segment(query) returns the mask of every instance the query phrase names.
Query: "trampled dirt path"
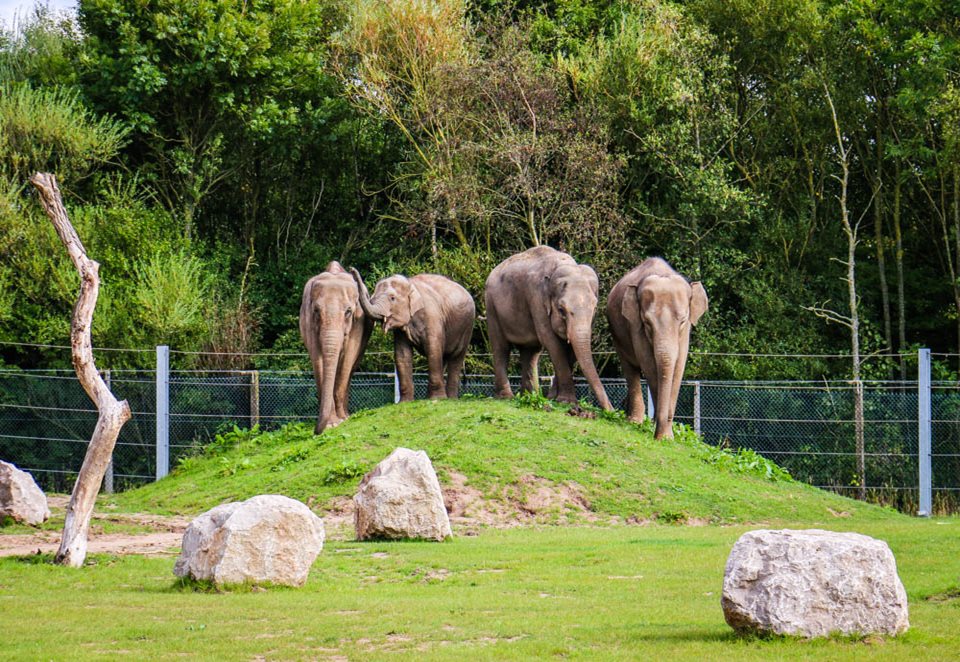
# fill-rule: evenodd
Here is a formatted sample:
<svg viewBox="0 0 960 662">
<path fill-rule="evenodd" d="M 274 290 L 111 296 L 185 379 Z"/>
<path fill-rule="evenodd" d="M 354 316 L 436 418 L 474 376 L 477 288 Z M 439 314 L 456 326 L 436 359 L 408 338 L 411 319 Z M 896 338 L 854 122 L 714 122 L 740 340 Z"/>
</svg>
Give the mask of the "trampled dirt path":
<svg viewBox="0 0 960 662">
<path fill-rule="evenodd" d="M 171 517 L 149 514 L 137 514 L 94 512 L 88 544 L 89 553 L 158 555 L 171 556 L 178 554 L 183 534 L 189 522 L 187 518 Z M 59 546 L 61 531 L 44 530 L 29 534 L 0 534 L 0 556 L 19 556 L 40 553 L 55 553 Z M 61 495 L 51 495 L 47 500 L 52 513 L 62 516 L 69 498 Z M 102 533 L 106 522 L 139 527 L 143 532 L 119 533 Z"/>
<path fill-rule="evenodd" d="M 508 528 L 527 524 L 563 522 L 596 523 L 604 521 L 592 513 L 579 485 L 575 483 L 557 484 L 532 476 L 524 476 L 496 499 L 487 498 L 478 490 L 468 485 L 466 476 L 451 471 L 442 490 L 455 536 L 475 535 L 484 528 Z M 179 554 L 183 534 L 192 518 L 149 514 L 137 514 L 94 511 L 88 547 L 88 552 L 121 555 L 131 554 L 173 556 Z M 40 530 L 25 534 L 0 534 L 0 556 L 17 556 L 56 552 L 60 543 L 61 530 Z M 353 521 L 353 501 L 348 497 L 337 497 L 325 504 L 325 508 L 316 508 L 312 501 L 307 502 L 324 520 L 327 540 L 352 540 L 354 536 Z M 65 495 L 50 495 L 47 500 L 52 513 L 61 520 L 69 498 Z M 107 524 L 113 524 L 108 528 L 135 527 L 139 531 L 127 533 L 103 533 Z M 631 525 L 647 522 L 630 521 Z"/>
</svg>

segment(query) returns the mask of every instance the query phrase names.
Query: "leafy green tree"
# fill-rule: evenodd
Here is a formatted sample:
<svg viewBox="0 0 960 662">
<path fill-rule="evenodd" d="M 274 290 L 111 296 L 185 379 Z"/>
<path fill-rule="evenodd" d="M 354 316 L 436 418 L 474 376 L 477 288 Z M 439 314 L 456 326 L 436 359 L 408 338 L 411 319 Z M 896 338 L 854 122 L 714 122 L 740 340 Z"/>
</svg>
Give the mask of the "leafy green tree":
<svg viewBox="0 0 960 662">
<path fill-rule="evenodd" d="M 339 9 L 335 3 L 301 2 L 297 0 L 261 0 L 240 4 L 223 0 L 164 0 L 154 3 L 135 3 L 122 0 L 84 0 L 80 7 L 80 23 L 86 35 L 80 57 L 84 88 L 99 110 L 116 113 L 132 126 L 134 144 L 129 153 L 132 165 L 144 171 L 169 209 L 181 215 L 185 236 L 192 236 L 206 197 L 232 179 L 269 166 L 273 135 L 307 130 L 321 124 L 326 113 L 323 100 L 333 92 L 332 81 L 324 72 L 327 38 L 337 24 Z M 235 218 L 227 230 L 248 238 L 258 220 L 256 187 L 263 183 L 255 177 L 248 188 L 234 184 L 232 190 L 244 197 L 244 223 L 238 228 Z"/>
</svg>

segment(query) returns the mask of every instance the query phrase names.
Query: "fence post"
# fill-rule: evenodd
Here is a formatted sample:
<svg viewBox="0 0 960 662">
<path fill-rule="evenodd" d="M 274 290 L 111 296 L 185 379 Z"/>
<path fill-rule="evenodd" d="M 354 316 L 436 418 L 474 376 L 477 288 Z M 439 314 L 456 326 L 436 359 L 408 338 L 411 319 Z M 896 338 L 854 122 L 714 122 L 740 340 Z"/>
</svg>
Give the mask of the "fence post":
<svg viewBox="0 0 960 662">
<path fill-rule="evenodd" d="M 396 368 L 393 373 L 394 383 L 394 402 L 395 404 L 400 402 L 401 396 L 399 377 Z"/>
<path fill-rule="evenodd" d="M 104 493 L 111 494 L 114 492 L 114 466 L 113 455 L 115 454 L 116 446 L 113 451 L 104 476 L 102 488 Z M 103 379 L 108 389 L 112 392 L 111 375 L 111 371 L 108 369 L 103 371 Z"/>
<path fill-rule="evenodd" d="M 249 371 L 250 381 L 249 407 L 250 409 L 250 425 L 251 429 L 259 424 L 260 420 L 260 383 L 258 370 Z"/>
<path fill-rule="evenodd" d="M 156 346 L 156 479 L 159 480 L 169 473 L 169 347 L 165 345 Z"/>
<path fill-rule="evenodd" d="M 931 358 L 930 349 L 921 347 L 918 351 L 918 452 L 919 478 L 919 503 L 918 516 L 927 517 L 931 516 L 932 508 L 931 434 Z"/>
<path fill-rule="evenodd" d="M 700 381 L 695 381 L 693 384 L 694 388 L 693 401 L 693 425 L 695 434 L 701 435 L 701 386 Z"/>
</svg>

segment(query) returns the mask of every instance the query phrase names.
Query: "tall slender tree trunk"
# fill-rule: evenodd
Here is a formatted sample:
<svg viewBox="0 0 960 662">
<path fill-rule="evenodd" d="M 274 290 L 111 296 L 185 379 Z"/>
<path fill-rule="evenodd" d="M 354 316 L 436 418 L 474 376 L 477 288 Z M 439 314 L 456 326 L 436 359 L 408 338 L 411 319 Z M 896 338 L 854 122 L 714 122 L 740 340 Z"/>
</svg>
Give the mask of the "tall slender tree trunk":
<svg viewBox="0 0 960 662">
<path fill-rule="evenodd" d="M 850 173 L 849 147 L 844 144 L 843 135 L 829 88 L 824 81 L 823 86 L 831 114 L 841 168 L 839 201 L 842 227 L 847 240 L 846 280 L 847 284 L 849 315 L 844 319 L 834 313 L 833 319 L 841 319 L 850 331 L 852 380 L 854 389 L 855 450 L 859 488 L 858 493 L 860 499 L 866 499 L 866 480 L 863 387 L 861 379 L 861 368 L 859 334 L 859 318 L 856 276 L 856 249 L 858 242 L 859 220 L 855 223 L 851 222 L 848 203 L 848 193 Z"/>
<path fill-rule="evenodd" d="M 954 248 L 953 246 L 954 257 L 953 264 L 960 268 L 960 169 L 955 163 L 952 168 L 953 198 L 952 210 L 953 222 Z M 960 283 L 957 279 L 956 274 L 952 274 L 955 310 L 957 318 L 957 327 L 958 361 L 960 361 Z M 944 247 L 949 251 L 951 246 Z"/>
<path fill-rule="evenodd" d="M 899 359 L 901 380 L 906 380 L 906 358 L 903 354 L 907 348 L 906 337 L 905 292 L 904 275 L 904 253 L 901 224 L 901 196 L 902 192 L 901 169 L 900 161 L 897 159 L 895 167 L 894 198 L 892 215 L 895 244 L 895 260 L 897 284 L 898 328 L 898 351 L 901 355 Z"/>
<path fill-rule="evenodd" d="M 884 335 L 885 344 L 888 349 L 892 349 L 893 345 L 890 299 L 886 270 L 886 260 L 885 241 L 883 227 L 883 210 L 881 190 L 883 184 L 881 167 L 878 163 L 878 173 L 873 192 L 874 230 L 882 310 Z"/>
<path fill-rule="evenodd" d="M 884 208 L 882 191 L 884 183 L 884 137 L 879 122 L 876 129 L 876 154 L 877 161 L 875 187 L 873 192 L 874 200 L 874 227 L 881 297 L 885 343 L 889 352 L 893 346 L 890 299 L 886 268 L 886 257 L 883 216 Z M 888 376 L 892 378 L 892 373 Z"/>
<path fill-rule="evenodd" d="M 864 396 L 861 378 L 859 331 L 859 317 L 856 278 L 856 260 L 857 230 L 850 222 L 847 196 L 849 179 L 849 165 L 845 154 L 843 161 L 843 175 L 841 181 L 841 194 L 840 198 L 842 222 L 847 239 L 847 280 L 852 369 L 854 392 L 855 447 L 859 485 L 859 498 L 863 500 L 866 496 L 864 414 Z"/>
</svg>

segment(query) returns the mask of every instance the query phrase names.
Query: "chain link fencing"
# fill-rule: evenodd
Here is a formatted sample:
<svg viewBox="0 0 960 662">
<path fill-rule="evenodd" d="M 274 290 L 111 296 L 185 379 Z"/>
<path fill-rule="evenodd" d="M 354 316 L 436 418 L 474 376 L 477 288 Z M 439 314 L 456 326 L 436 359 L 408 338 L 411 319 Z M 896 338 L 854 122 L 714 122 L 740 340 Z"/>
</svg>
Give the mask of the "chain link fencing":
<svg viewBox="0 0 960 662">
<path fill-rule="evenodd" d="M 709 444 L 752 449 L 786 468 L 795 478 L 818 487 L 916 512 L 918 504 L 918 382 L 863 382 L 863 451 L 861 460 L 855 444 L 854 385 L 850 382 L 799 382 L 690 381 L 682 384 L 675 420 L 698 430 Z M 273 429 L 291 422 L 314 422 L 317 412 L 317 396 L 312 374 L 295 371 L 171 371 L 169 378 L 169 466 L 175 466 L 178 458 L 195 453 L 223 430 L 236 427 Z M 4 371 L 0 371 L 0 458 L 31 472 L 46 491 L 70 491 L 98 415 L 71 371 Z M 113 371 L 106 375 L 116 396 L 129 400 L 134 416 L 121 430 L 106 487 L 121 490 L 156 479 L 157 420 L 155 371 Z M 935 381 L 931 387 L 933 512 L 960 512 L 960 383 Z M 351 384 L 350 411 L 357 411 L 394 403 L 396 392 L 394 373 L 356 373 Z M 486 398 L 495 394 L 492 375 L 465 375 L 460 393 Z M 624 379 L 602 380 L 613 407 L 622 409 L 627 396 Z M 593 395 L 584 380 L 576 381 L 577 397 L 594 404 Z M 415 397 L 427 398 L 427 375 L 416 374 Z M 551 378 L 542 377 L 544 390 Z M 519 391 L 518 377 L 511 384 Z M 859 467 L 864 468 L 862 488 Z"/>
</svg>

